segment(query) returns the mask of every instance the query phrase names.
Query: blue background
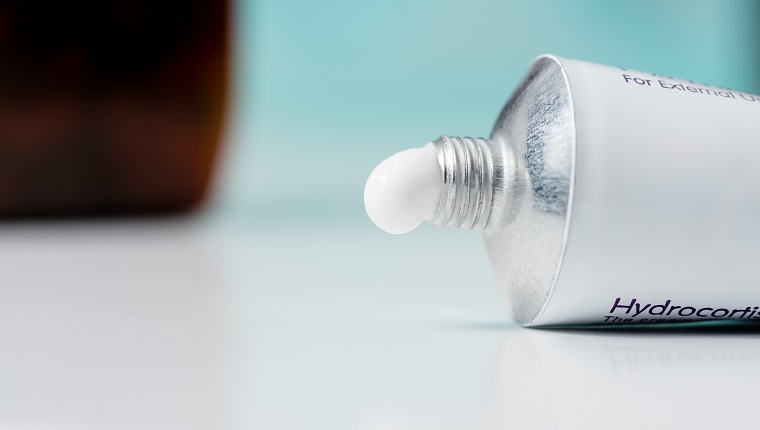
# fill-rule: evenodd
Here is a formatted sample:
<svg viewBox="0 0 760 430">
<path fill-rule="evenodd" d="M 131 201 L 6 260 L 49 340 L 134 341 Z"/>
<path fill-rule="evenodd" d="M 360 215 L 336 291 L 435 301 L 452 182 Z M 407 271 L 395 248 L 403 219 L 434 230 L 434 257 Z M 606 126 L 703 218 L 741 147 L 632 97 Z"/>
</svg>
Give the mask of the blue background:
<svg viewBox="0 0 760 430">
<path fill-rule="evenodd" d="M 327 1 L 240 0 L 234 4 L 234 44 L 233 87 L 224 147 L 211 207 L 255 220 L 291 224 L 331 221 L 368 223 L 363 214 L 362 192 L 365 179 L 375 165 L 390 154 L 409 147 L 420 146 L 442 134 L 487 136 L 497 113 L 536 56 L 545 53 L 664 74 L 752 92 L 760 92 L 760 62 L 758 52 L 760 7 L 755 1 L 572 1 L 435 1 L 431 0 Z"/>
</svg>

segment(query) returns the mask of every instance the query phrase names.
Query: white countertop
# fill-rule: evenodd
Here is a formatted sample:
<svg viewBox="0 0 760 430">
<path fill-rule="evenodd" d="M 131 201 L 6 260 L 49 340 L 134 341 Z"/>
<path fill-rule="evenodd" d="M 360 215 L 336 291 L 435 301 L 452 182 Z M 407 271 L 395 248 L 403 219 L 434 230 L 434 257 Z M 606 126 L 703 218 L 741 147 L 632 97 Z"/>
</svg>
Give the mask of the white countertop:
<svg viewBox="0 0 760 430">
<path fill-rule="evenodd" d="M 760 417 L 754 395 L 760 382 L 760 329 L 648 332 L 546 331 L 518 328 L 507 320 L 478 234 L 429 228 L 401 237 L 386 235 L 366 223 L 323 222 L 295 227 L 209 215 L 190 218 L 125 221 L 14 222 L 0 225 L 0 429 L 351 429 L 710 428 L 747 427 Z"/>
</svg>

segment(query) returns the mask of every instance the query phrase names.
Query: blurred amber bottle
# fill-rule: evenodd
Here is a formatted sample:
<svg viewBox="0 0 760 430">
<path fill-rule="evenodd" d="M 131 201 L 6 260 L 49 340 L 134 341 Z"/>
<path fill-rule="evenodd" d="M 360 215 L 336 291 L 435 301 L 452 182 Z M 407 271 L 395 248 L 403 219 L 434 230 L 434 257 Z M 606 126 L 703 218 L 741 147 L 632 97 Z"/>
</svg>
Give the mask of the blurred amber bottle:
<svg viewBox="0 0 760 430">
<path fill-rule="evenodd" d="M 226 1 L 160 1 L 138 0 L 51 2 L 18 1 L 0 2 L 0 217 L 125 214 L 181 211 L 194 207 L 205 195 L 221 131 L 228 75 L 228 5 Z"/>
</svg>

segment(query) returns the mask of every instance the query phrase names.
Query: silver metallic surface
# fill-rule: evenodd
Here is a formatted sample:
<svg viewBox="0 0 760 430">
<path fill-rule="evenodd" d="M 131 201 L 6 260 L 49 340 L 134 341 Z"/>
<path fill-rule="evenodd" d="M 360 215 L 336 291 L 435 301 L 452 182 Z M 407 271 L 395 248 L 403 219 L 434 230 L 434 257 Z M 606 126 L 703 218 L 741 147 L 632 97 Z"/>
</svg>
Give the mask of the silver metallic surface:
<svg viewBox="0 0 760 430">
<path fill-rule="evenodd" d="M 443 177 L 444 186 L 438 208 L 428 221 L 442 227 L 449 226 L 457 228 L 477 229 L 482 230 L 487 227 L 496 183 L 493 179 L 494 169 L 492 153 L 487 141 L 481 138 L 457 137 L 443 136 L 433 142 L 436 150 Z"/>
<path fill-rule="evenodd" d="M 575 142 L 574 117 L 567 80 L 556 58 L 546 56 L 538 59 L 527 77 L 509 100 L 499 116 L 490 139 L 445 136 L 433 141 L 443 176 L 444 186 L 438 208 L 428 221 L 436 225 L 482 230 L 496 276 L 506 296 L 508 311 L 518 323 L 529 324 L 536 320 L 546 306 L 556 281 L 566 243 L 574 174 Z"/>
<path fill-rule="evenodd" d="M 538 318 L 551 296 L 563 257 L 570 215 L 574 177 L 576 131 L 568 82 L 557 58 L 546 56 L 538 59 L 526 78 L 509 100 L 498 117 L 489 142 L 494 164 L 494 192 L 491 212 L 484 234 L 485 241 L 497 279 L 506 296 L 507 308 L 514 319 L 521 324 L 529 324 Z"/>
<path fill-rule="evenodd" d="M 536 320 L 548 302 L 557 278 L 567 238 L 574 173 L 575 153 L 575 124 L 568 83 L 557 58 L 546 56 L 538 59 L 526 79 L 514 93 L 500 114 L 489 140 L 443 136 L 433 142 L 442 172 L 444 185 L 438 209 L 428 220 L 435 225 L 482 230 L 496 276 L 506 296 L 508 311 L 518 323 L 529 324 Z"/>
</svg>

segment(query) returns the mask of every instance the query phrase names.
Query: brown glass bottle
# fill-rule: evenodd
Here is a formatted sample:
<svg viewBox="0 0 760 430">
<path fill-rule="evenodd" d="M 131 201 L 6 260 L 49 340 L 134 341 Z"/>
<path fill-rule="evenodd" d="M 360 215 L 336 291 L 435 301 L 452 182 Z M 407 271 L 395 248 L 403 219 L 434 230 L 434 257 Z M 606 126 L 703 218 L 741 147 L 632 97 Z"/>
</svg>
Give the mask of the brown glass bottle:
<svg viewBox="0 0 760 430">
<path fill-rule="evenodd" d="M 129 214 L 183 211 L 195 206 L 205 195 L 221 131 L 228 75 L 228 6 L 226 1 L 170 1 L 120 0 L 113 1 L 47 2 L 10 1 L 0 3 L 0 217 Z"/>
</svg>

